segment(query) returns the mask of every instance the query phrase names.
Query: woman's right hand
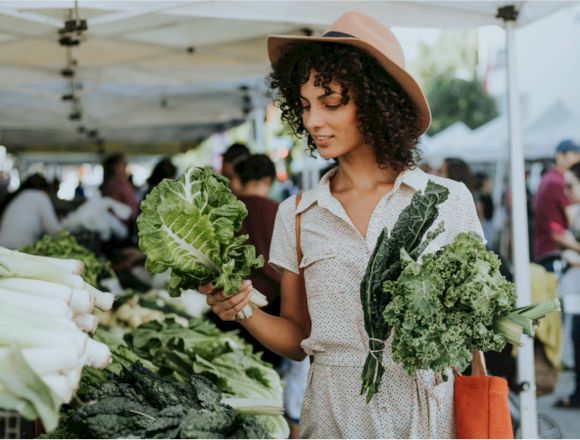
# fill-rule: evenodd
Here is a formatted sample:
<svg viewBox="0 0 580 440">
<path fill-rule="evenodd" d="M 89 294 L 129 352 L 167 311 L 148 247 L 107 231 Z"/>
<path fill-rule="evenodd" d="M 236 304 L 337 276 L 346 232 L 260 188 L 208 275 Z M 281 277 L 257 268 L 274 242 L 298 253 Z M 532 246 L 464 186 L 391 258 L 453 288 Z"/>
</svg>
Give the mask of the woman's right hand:
<svg viewBox="0 0 580 440">
<path fill-rule="evenodd" d="M 252 290 L 252 284 L 250 280 L 246 280 L 240 285 L 240 290 L 235 296 L 225 297 L 223 290 L 217 290 L 211 283 L 200 286 L 197 290 L 201 293 L 206 295 L 206 302 L 211 307 L 213 312 L 220 317 L 221 320 L 226 321 L 237 321 L 237 315 L 244 307 L 250 303 L 250 293 Z"/>
</svg>

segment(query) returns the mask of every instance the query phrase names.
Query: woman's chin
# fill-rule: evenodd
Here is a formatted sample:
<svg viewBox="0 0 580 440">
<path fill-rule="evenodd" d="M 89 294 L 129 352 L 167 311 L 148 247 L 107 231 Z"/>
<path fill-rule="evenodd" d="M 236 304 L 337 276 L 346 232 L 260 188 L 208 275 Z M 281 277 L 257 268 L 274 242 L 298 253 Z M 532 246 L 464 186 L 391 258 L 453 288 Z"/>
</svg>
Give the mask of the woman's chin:
<svg viewBox="0 0 580 440">
<path fill-rule="evenodd" d="M 318 153 L 320 157 L 326 160 L 336 159 L 338 156 L 338 154 L 330 149 L 320 148 L 317 149 Z"/>
</svg>

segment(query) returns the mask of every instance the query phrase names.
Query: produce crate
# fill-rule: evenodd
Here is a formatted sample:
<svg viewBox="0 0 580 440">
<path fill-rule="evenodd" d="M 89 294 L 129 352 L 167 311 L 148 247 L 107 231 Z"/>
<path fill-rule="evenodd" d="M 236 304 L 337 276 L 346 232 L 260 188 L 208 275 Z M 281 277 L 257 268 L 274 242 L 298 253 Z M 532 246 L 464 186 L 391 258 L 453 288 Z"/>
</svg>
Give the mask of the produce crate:
<svg viewBox="0 0 580 440">
<path fill-rule="evenodd" d="M 7 439 L 35 438 L 35 423 L 24 418 L 15 411 L 1 410 L 0 408 L 0 438 Z"/>
</svg>

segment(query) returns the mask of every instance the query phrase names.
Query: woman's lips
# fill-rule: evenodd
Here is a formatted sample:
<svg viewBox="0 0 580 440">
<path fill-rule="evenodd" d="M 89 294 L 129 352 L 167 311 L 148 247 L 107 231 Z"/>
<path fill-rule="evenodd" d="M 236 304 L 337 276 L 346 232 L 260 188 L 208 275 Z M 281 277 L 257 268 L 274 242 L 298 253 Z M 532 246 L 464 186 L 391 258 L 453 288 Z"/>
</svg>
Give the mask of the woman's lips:
<svg viewBox="0 0 580 440">
<path fill-rule="evenodd" d="M 315 142 L 318 147 L 323 147 L 328 146 L 332 138 L 333 140 L 334 136 L 324 136 L 320 135 L 322 136 L 314 136 L 314 138 Z"/>
</svg>

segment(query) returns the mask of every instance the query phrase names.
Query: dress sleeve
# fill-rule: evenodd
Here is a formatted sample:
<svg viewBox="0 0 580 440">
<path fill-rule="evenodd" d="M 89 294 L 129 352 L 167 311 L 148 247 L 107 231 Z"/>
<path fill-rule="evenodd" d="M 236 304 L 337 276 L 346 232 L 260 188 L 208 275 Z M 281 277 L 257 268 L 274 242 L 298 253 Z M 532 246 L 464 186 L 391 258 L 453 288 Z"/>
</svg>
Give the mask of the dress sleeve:
<svg viewBox="0 0 580 440">
<path fill-rule="evenodd" d="M 485 243 L 488 243 L 485 239 L 481 223 L 478 216 L 474 200 L 472 194 L 464 184 L 460 183 L 457 190 L 457 196 L 454 208 L 456 212 L 461 213 L 462 222 L 459 222 L 459 228 L 452 234 L 451 239 L 453 240 L 458 233 L 465 232 L 473 232 L 480 236 Z"/>
<path fill-rule="evenodd" d="M 271 244 L 269 256 L 269 264 L 278 271 L 287 270 L 297 274 L 299 273 L 297 261 L 295 221 L 295 196 L 287 199 L 280 204 L 276 217 Z"/>
</svg>

